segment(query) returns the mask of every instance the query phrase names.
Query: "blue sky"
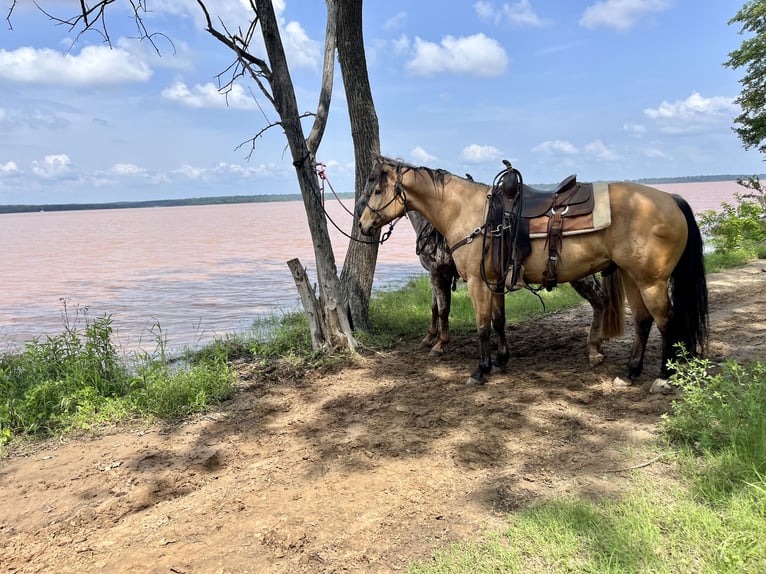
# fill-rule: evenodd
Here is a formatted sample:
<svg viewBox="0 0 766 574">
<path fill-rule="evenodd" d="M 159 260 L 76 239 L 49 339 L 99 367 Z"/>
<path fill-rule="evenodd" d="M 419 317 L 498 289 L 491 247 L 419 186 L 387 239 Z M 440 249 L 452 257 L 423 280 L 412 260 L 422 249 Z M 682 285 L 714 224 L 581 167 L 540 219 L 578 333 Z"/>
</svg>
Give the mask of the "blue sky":
<svg viewBox="0 0 766 574">
<path fill-rule="evenodd" d="M 581 181 L 763 172 L 763 157 L 755 151 L 744 151 L 732 128 L 741 73 L 722 67 L 729 52 L 741 44 L 738 27 L 726 24 L 743 4 L 737 0 L 520 0 L 516 1 L 368 0 L 363 4 L 367 58 L 384 154 L 489 181 L 509 158 L 530 183 L 550 183 L 576 172 Z M 113 46 L 110 50 L 96 33 L 76 37 L 48 20 L 27 0 L 18 0 L 9 28 L 6 22 L 0 36 L 0 204 L 90 202 L 243 194 L 298 193 L 285 138 L 276 128 L 267 131 L 252 151 L 248 140 L 278 116 L 253 84 L 241 83 L 226 98 L 217 91 L 217 77 L 232 60 L 227 50 L 203 31 L 201 14 L 194 0 L 150 0 L 145 23 L 157 35 L 158 56 L 146 42 L 139 42 L 123 0 L 110 8 L 108 23 Z M 325 3 L 319 0 L 279 0 L 275 2 L 301 111 L 314 112 L 320 85 Z M 336 191 L 353 191 L 353 150 L 340 75 L 337 71 L 329 125 L 318 154 Z M 216 14 L 230 27 L 246 24 L 249 12 L 240 0 L 215 0 Z M 54 15 L 71 16 L 79 3 L 72 0 L 42 0 L 38 2 Z"/>
</svg>

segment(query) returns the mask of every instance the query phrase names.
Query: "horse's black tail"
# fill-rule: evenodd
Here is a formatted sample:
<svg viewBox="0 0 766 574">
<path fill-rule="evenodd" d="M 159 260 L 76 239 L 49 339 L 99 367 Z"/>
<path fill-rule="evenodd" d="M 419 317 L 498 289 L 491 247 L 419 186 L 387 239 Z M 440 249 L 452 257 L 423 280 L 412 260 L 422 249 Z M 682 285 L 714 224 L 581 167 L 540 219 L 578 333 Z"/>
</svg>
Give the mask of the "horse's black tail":
<svg viewBox="0 0 766 574">
<path fill-rule="evenodd" d="M 708 293 L 704 268 L 703 247 L 703 239 L 689 204 L 681 197 L 674 195 L 674 199 L 683 213 L 687 223 L 688 235 L 686 247 L 671 276 L 671 296 L 672 310 L 668 327 L 670 341 L 683 343 L 687 351 L 693 354 L 697 352 L 697 348 L 704 352 L 707 341 L 709 321 L 708 310 Z"/>
</svg>

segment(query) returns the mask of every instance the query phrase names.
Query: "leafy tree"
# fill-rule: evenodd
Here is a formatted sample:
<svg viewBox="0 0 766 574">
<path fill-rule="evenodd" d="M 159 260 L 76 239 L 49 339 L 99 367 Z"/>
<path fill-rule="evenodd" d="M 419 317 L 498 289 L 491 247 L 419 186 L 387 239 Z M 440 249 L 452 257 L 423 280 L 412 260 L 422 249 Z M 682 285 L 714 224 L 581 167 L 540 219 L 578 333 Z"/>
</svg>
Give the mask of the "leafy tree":
<svg viewBox="0 0 766 574">
<path fill-rule="evenodd" d="M 729 24 L 737 23 L 741 25 L 740 33 L 750 32 L 753 36 L 743 40 L 741 47 L 729 53 L 729 60 L 723 64 L 733 69 L 745 68 L 745 76 L 741 79 L 742 90 L 736 101 L 742 107 L 742 112 L 734 121 L 741 126 L 734 129 L 747 149 L 755 147 L 762 153 L 766 155 L 766 0 L 750 0 L 743 7 L 729 22 Z"/>
</svg>

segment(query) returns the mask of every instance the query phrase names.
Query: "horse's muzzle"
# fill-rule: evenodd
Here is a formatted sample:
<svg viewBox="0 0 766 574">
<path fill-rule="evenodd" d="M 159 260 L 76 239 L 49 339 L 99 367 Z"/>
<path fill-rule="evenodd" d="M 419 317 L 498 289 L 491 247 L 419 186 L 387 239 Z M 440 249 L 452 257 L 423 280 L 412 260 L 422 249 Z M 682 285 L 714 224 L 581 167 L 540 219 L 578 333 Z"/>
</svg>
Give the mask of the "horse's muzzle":
<svg viewBox="0 0 766 574">
<path fill-rule="evenodd" d="M 360 231 L 362 235 L 369 236 L 373 235 L 377 227 L 371 222 L 363 222 L 360 218 L 359 225 Z"/>
</svg>

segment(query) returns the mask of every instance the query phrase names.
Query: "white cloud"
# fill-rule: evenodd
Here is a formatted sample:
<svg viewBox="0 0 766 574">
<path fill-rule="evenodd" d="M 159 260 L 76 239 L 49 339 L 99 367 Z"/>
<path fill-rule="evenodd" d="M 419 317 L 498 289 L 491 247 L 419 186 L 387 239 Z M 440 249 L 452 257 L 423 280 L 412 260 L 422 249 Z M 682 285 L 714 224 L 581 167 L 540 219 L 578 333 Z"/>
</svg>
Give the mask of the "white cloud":
<svg viewBox="0 0 766 574">
<path fill-rule="evenodd" d="M 490 145 L 484 145 L 472 144 L 462 149 L 460 156 L 462 160 L 472 163 L 478 163 L 488 161 L 492 161 L 500 159 L 503 155 L 502 151 L 495 147 Z"/>
<path fill-rule="evenodd" d="M 657 148 L 648 148 L 643 151 L 645 157 L 652 159 L 672 159 L 671 157 L 661 150 Z"/>
<path fill-rule="evenodd" d="M 253 11 L 248 0 L 218 0 L 206 3 L 210 12 L 212 21 L 217 24 L 221 20 L 231 30 L 239 27 L 246 28 L 253 16 Z M 199 29 L 207 26 L 203 14 L 196 0 L 153 0 L 149 5 L 152 12 L 157 13 L 165 13 L 177 16 L 192 18 Z M 278 16 L 284 11 L 285 5 L 284 0 L 273 1 L 274 9 Z"/>
<path fill-rule="evenodd" d="M 59 110 L 50 109 L 53 107 L 37 102 L 27 102 L 21 104 L 22 108 L 12 109 L 0 108 L 0 130 L 11 130 L 22 127 L 29 127 L 35 129 L 49 129 L 53 130 L 65 128 L 71 123 Z"/>
<path fill-rule="evenodd" d="M 134 164 L 124 163 L 116 163 L 108 170 L 110 174 L 119 176 L 140 177 L 148 175 L 148 173 L 146 169 Z"/>
<path fill-rule="evenodd" d="M 153 44 L 146 41 L 139 41 L 134 38 L 120 37 L 116 43 L 117 47 L 132 55 L 139 60 L 154 68 L 193 70 L 195 65 L 193 51 L 187 43 L 177 37 L 172 40 L 161 36 L 154 36 L 152 40 Z"/>
<path fill-rule="evenodd" d="M 433 162 L 439 159 L 427 152 L 423 147 L 417 146 L 411 150 L 410 155 L 418 162 L 424 164 L 428 164 Z"/>
<path fill-rule="evenodd" d="M 394 53 L 398 55 L 404 55 L 409 51 L 410 47 L 410 41 L 408 37 L 403 33 L 398 39 L 392 41 L 392 45 Z"/>
<path fill-rule="evenodd" d="M 204 168 L 196 167 L 188 164 L 184 164 L 179 168 L 172 171 L 173 174 L 181 176 L 188 179 L 195 180 L 203 179 L 206 174 L 206 170 Z"/>
<path fill-rule="evenodd" d="M 276 14 L 286 55 L 291 66 L 311 68 L 315 68 L 321 64 L 323 57 L 323 48 L 321 44 L 309 38 L 302 26 L 297 21 L 285 22 L 283 15 L 286 7 L 285 0 L 276 0 L 272 3 Z M 224 27 L 232 31 L 239 29 L 246 30 L 254 16 L 250 0 L 216 0 L 216 2 L 206 2 L 213 24 L 220 29 Z M 151 11 L 157 13 L 163 12 L 176 16 L 192 18 L 197 28 L 204 29 L 207 25 L 203 13 L 196 0 L 152 0 L 150 7 Z M 266 58 L 260 33 L 256 33 L 250 46 L 250 51 L 259 57 Z"/>
<path fill-rule="evenodd" d="M 574 145 L 567 141 L 561 140 L 548 140 L 536 146 L 531 150 L 534 152 L 540 153 L 574 155 L 578 153 L 577 149 Z"/>
<path fill-rule="evenodd" d="M 611 161 L 614 160 L 621 159 L 619 155 L 613 150 L 605 145 L 599 138 L 586 145 L 584 149 L 585 153 L 598 159 Z"/>
<path fill-rule="evenodd" d="M 401 11 L 395 15 L 385 22 L 384 29 L 389 30 L 395 30 L 400 28 L 403 24 L 407 17 L 407 12 Z"/>
<path fill-rule="evenodd" d="M 3 164 L 0 164 L 0 176 L 9 176 L 21 173 L 17 165 L 14 161 L 9 161 Z"/>
<path fill-rule="evenodd" d="M 539 27 L 547 24 L 534 10 L 529 0 L 520 0 L 512 4 L 505 3 L 498 9 L 490 2 L 479 1 L 474 4 L 474 8 L 476 12 L 482 19 L 494 21 L 496 24 L 505 21 L 513 25 L 522 25 Z"/>
<path fill-rule="evenodd" d="M 320 43 L 309 38 L 302 26 L 297 21 L 293 21 L 284 26 L 283 37 L 283 42 L 287 58 L 291 66 L 315 69 L 319 67 L 323 59 L 322 47 Z"/>
<path fill-rule="evenodd" d="M 13 82 L 24 83 L 73 85 L 79 86 L 118 84 L 122 83 L 145 82 L 151 77 L 152 71 L 145 62 L 123 49 L 103 46 L 86 46 L 76 55 L 45 48 L 39 49 L 24 47 L 12 51 L 0 50 L 0 77 Z"/>
<path fill-rule="evenodd" d="M 653 119 L 685 119 L 702 115 L 706 115 L 733 112 L 736 108 L 732 98 L 717 96 L 710 98 L 705 98 L 695 91 L 685 100 L 672 103 L 663 101 L 658 108 L 654 109 L 648 108 L 644 110 L 645 115 Z"/>
<path fill-rule="evenodd" d="M 45 179 L 51 179 L 60 177 L 66 175 L 70 172 L 71 159 L 65 154 L 46 155 L 41 162 L 36 160 L 32 162 L 31 167 L 34 174 Z"/>
<path fill-rule="evenodd" d="M 508 58 L 503 47 L 495 40 L 480 33 L 470 36 L 457 38 L 453 36 L 447 36 L 443 38 L 440 44 L 426 41 L 416 36 L 415 43 L 415 53 L 413 57 L 407 64 L 407 69 L 417 75 L 428 76 L 444 72 L 455 74 L 460 74 L 482 76 L 494 76 L 502 74 L 508 65 Z"/>
<path fill-rule="evenodd" d="M 214 167 L 203 167 L 186 164 L 177 169 L 170 172 L 170 175 L 182 178 L 187 180 L 202 181 L 208 181 L 212 180 L 219 182 L 226 180 L 243 180 L 258 176 L 261 177 L 274 175 L 278 170 L 275 165 L 268 163 L 263 163 L 256 166 L 244 166 L 234 163 L 222 162 L 218 162 Z"/>
<path fill-rule="evenodd" d="M 495 19 L 496 11 L 492 3 L 490 2 L 479 1 L 474 4 L 474 9 L 480 18 L 487 20 Z"/>
<path fill-rule="evenodd" d="M 628 123 L 623 124 L 623 130 L 630 133 L 634 135 L 643 135 L 646 131 L 646 127 L 642 124 L 638 124 L 632 123 L 626 122 Z"/>
<path fill-rule="evenodd" d="M 671 0 L 602 0 L 590 6 L 586 9 L 579 21 L 580 25 L 587 28 L 595 28 L 601 26 L 612 28 L 621 31 L 626 31 L 633 27 L 645 13 L 662 11 L 669 7 Z"/>
<path fill-rule="evenodd" d="M 162 97 L 182 104 L 192 108 L 211 108 L 222 109 L 227 107 L 246 110 L 258 108 L 255 99 L 238 84 L 233 85 L 227 94 L 221 93 L 214 83 L 198 84 L 190 88 L 184 82 L 178 81 L 161 92 Z"/>
<path fill-rule="evenodd" d="M 722 121 L 730 122 L 732 117 L 737 113 L 738 109 L 732 98 L 720 96 L 706 98 L 694 91 L 688 98 L 671 103 L 664 100 L 657 108 L 650 108 L 644 109 L 645 116 L 657 122 L 664 133 L 685 133 L 703 130 Z"/>
</svg>

